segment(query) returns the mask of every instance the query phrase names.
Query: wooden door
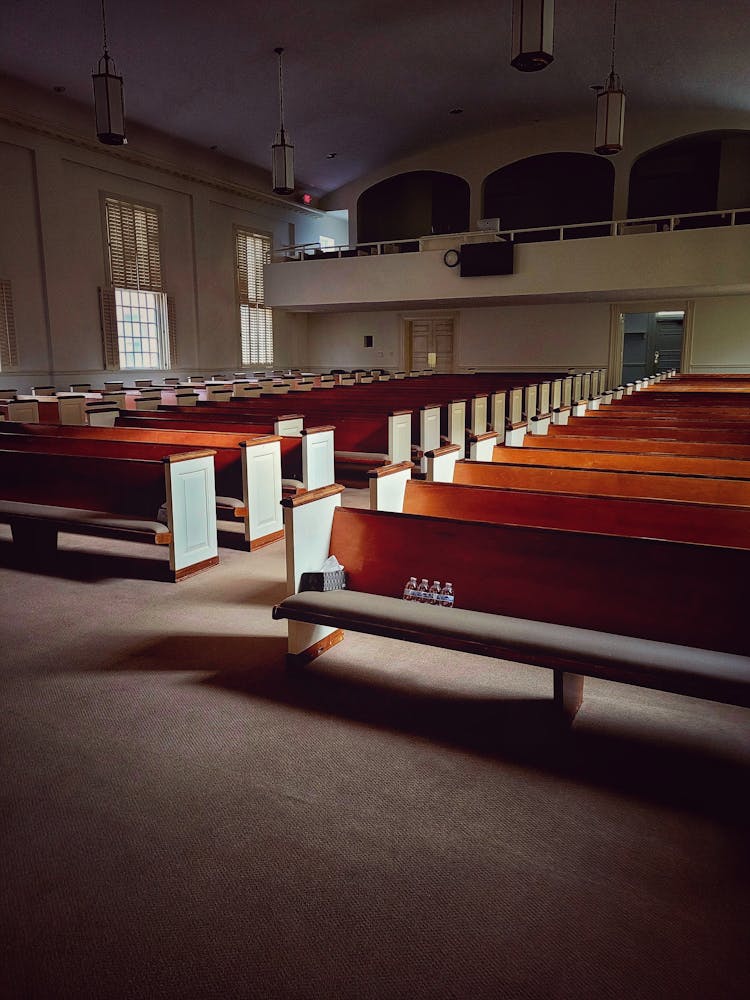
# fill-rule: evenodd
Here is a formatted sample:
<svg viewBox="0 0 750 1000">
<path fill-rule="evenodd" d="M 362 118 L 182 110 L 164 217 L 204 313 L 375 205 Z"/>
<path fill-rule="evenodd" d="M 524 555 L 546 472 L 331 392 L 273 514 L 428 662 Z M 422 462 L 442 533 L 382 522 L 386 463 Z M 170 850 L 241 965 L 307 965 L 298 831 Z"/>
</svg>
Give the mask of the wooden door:
<svg viewBox="0 0 750 1000">
<path fill-rule="evenodd" d="M 410 341 L 411 369 L 419 371 L 433 368 L 438 372 L 453 372 L 454 317 L 426 317 L 411 320 Z"/>
</svg>

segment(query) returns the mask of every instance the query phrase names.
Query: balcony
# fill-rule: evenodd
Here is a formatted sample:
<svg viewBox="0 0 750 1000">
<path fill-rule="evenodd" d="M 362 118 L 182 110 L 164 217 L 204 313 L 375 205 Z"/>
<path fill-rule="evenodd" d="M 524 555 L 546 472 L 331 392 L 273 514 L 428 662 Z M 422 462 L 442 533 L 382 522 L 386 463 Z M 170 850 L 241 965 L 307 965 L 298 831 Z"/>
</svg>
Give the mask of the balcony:
<svg viewBox="0 0 750 1000">
<path fill-rule="evenodd" d="M 608 300 L 750 293 L 750 208 L 729 211 L 590 223 L 553 228 L 466 233 L 326 249 L 311 244 L 280 248 L 266 269 L 267 305 L 295 311 L 344 311 L 382 308 L 459 307 L 534 301 L 562 301 L 568 299 Z M 446 266 L 443 255 L 465 243 L 504 240 L 513 243 L 513 274 L 461 277 L 459 268 Z"/>
</svg>

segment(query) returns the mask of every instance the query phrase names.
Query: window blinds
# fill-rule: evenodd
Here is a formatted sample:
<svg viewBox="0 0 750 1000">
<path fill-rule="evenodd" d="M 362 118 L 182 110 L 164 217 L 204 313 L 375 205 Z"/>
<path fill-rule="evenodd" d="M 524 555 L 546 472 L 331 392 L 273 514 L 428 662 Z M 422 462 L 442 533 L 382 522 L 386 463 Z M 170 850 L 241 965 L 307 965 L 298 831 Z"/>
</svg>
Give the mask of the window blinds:
<svg viewBox="0 0 750 1000">
<path fill-rule="evenodd" d="M 0 370 L 10 370 L 18 367 L 18 361 L 13 307 L 11 291 L 11 284 L 9 280 L 0 280 Z"/>
<path fill-rule="evenodd" d="M 268 236 L 237 229 L 235 238 L 237 286 L 240 309 L 241 344 L 241 364 L 273 364 L 273 342 L 272 311 L 265 306 L 264 269 L 271 256 L 271 240 Z"/>
<path fill-rule="evenodd" d="M 159 219 L 156 210 L 125 201 L 107 198 L 105 201 L 111 284 L 116 287 L 149 291 L 162 291 L 162 280 L 160 254 Z"/>
</svg>

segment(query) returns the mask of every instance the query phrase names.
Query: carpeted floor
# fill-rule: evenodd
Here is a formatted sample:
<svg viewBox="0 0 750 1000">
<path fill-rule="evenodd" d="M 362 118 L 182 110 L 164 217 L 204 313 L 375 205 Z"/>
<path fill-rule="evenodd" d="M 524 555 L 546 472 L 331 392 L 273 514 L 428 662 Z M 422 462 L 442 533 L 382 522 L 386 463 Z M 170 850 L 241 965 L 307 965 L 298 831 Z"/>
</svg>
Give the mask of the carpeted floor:
<svg viewBox="0 0 750 1000">
<path fill-rule="evenodd" d="M 63 535 L 56 561 L 35 572 L 16 563 L 7 527 L 0 528 L 1 769 L 0 996 L 11 998 L 187 998 L 512 1000 L 738 1000 L 750 990 L 747 807 L 750 742 L 746 710 L 589 680 L 584 705 L 568 738 L 555 738 L 550 723 L 551 674 L 544 670 L 353 634 L 299 676 L 284 671 L 285 623 L 271 620 L 270 605 L 285 594 L 283 541 L 250 555 L 224 533 L 220 567 L 175 586 L 164 581 L 165 552 L 150 545 Z M 347 489 L 344 502 L 363 505 L 367 495 Z"/>
</svg>

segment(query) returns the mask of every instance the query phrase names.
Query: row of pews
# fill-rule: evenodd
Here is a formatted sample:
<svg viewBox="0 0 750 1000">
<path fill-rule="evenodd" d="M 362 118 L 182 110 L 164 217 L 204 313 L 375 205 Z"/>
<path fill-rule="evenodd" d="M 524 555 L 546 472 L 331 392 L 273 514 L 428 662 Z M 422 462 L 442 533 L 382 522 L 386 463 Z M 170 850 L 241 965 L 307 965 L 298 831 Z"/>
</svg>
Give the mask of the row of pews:
<svg viewBox="0 0 750 1000">
<path fill-rule="evenodd" d="M 619 395 L 549 426 L 544 437 L 528 429 L 519 448 L 494 441 L 490 461 L 461 458 L 456 444 L 443 445 L 423 474 L 409 461 L 370 471 L 371 511 L 341 508 L 339 486 L 284 500 L 290 596 L 274 609 L 274 617 L 288 620 L 290 664 L 304 664 L 341 640 L 345 629 L 441 646 L 552 668 L 554 704 L 558 717 L 570 722 L 582 702 L 584 677 L 591 676 L 744 706 L 750 705 L 750 641 L 743 588 L 750 569 L 750 376 L 696 377 L 678 375 Z M 453 582 L 455 610 L 399 600 L 406 579 L 413 575 Z M 347 568 L 347 589 L 328 593 L 299 592 L 301 574 L 318 568 L 331 553 Z"/>
<path fill-rule="evenodd" d="M 33 399 L 8 395 L 0 428 L 0 519 L 10 524 L 15 545 L 33 560 L 45 559 L 56 546 L 59 531 L 132 534 L 169 547 L 170 574 L 175 581 L 218 562 L 217 518 L 241 518 L 250 550 L 278 539 L 284 533 L 280 498 L 329 486 L 352 470 L 364 478 L 373 465 L 385 465 L 403 455 L 424 464 L 428 450 L 454 438 L 461 453 L 496 441 L 499 433 L 486 428 L 492 416 L 503 429 L 506 418 L 505 396 L 551 401 L 550 382 L 540 387 L 534 374 L 519 388 L 519 374 L 395 379 L 389 384 L 365 380 L 330 385 L 325 375 L 313 389 L 284 386 L 284 399 L 246 380 L 257 396 L 231 395 L 225 400 L 211 398 L 212 384 L 193 382 L 191 403 L 185 406 L 169 395 L 175 389 L 110 383 L 101 407 L 86 424 L 64 421 L 61 410 L 43 410 L 45 421 L 7 419 L 29 402 L 51 408 L 82 394 L 57 393 L 52 386 L 36 387 Z M 295 413 L 286 413 L 287 395 L 294 396 Z M 92 389 L 80 383 L 72 389 Z"/>
</svg>

